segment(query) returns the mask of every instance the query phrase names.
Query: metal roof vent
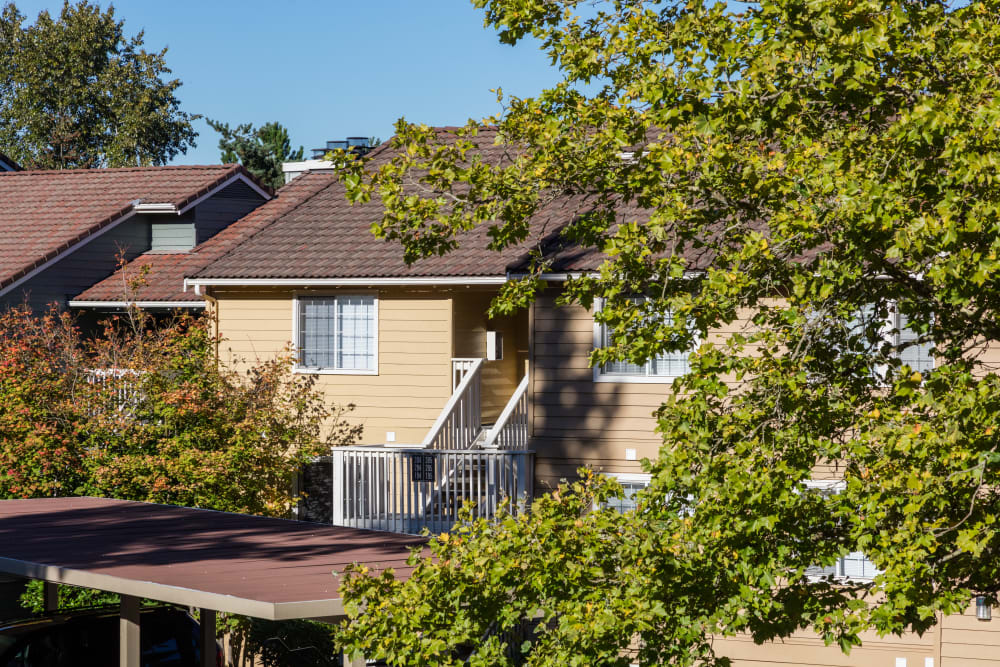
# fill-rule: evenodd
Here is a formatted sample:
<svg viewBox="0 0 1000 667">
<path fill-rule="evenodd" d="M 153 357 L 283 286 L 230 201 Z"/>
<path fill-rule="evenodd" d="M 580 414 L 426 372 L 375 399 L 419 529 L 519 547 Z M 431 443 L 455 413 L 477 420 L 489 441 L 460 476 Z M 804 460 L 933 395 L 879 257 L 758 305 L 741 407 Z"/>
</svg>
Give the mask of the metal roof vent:
<svg viewBox="0 0 1000 667">
<path fill-rule="evenodd" d="M 326 153 L 335 150 L 345 150 L 359 156 L 366 154 L 371 148 L 370 142 L 368 137 L 348 137 L 344 140 L 334 140 L 326 141 L 326 148 L 317 148 L 311 149 L 313 153 L 313 159 L 323 159 Z"/>
</svg>

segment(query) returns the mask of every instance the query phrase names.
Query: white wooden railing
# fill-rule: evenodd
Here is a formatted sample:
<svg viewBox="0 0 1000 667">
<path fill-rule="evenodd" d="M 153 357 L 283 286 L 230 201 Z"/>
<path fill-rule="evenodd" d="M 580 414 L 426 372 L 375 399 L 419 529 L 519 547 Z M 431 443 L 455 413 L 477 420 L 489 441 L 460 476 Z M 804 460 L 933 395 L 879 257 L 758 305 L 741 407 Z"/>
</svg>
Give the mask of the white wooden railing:
<svg viewBox="0 0 1000 667">
<path fill-rule="evenodd" d="M 86 370 L 86 380 L 88 384 L 95 385 L 109 398 L 115 412 L 125 416 L 133 416 L 140 397 L 140 376 L 145 372 L 124 368 L 103 368 Z"/>
<path fill-rule="evenodd" d="M 481 365 L 483 359 L 479 358 L 452 358 L 452 391 L 454 392 L 466 376 L 470 372 L 476 367 Z"/>
<path fill-rule="evenodd" d="M 335 447 L 332 451 L 333 525 L 407 533 L 419 533 L 424 527 L 435 532 L 449 531 L 457 521 L 459 511 L 466 501 L 471 501 L 473 517 L 492 518 L 503 503 L 513 512 L 523 511 L 530 501 L 533 491 L 533 451 L 511 451 L 396 449 L 364 447 Z"/>
<path fill-rule="evenodd" d="M 453 391 L 452 395 L 422 443 L 423 447 L 433 449 L 463 450 L 471 447 L 481 431 L 481 371 L 484 359 L 452 359 Z"/>
<path fill-rule="evenodd" d="M 529 378 L 527 374 L 521 381 L 486 438 L 483 447 L 487 449 L 514 450 L 526 450 L 528 443 L 528 400 L 527 391 L 529 383 Z"/>
</svg>

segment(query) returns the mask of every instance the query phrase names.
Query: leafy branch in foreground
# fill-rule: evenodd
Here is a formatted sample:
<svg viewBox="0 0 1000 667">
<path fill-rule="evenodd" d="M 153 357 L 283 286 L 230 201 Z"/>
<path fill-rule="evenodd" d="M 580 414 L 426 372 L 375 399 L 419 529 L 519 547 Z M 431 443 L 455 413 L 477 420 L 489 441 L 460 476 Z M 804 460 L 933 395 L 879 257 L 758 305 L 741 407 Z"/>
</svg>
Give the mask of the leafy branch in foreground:
<svg viewBox="0 0 1000 667">
<path fill-rule="evenodd" d="M 994 360 L 1000 337 L 1000 74 L 1000 2 L 773 0 L 730 8 L 723 2 L 475 0 L 505 43 L 535 38 L 560 69 L 562 81 L 532 98 L 509 98 L 499 117 L 447 133 L 399 121 L 389 159 L 347 166 L 342 176 L 353 202 L 380 201 L 386 211 L 374 233 L 403 243 L 408 261 L 452 250 L 466 230 L 487 224 L 493 250 L 534 242 L 526 277 L 507 286 L 493 308 L 501 312 L 530 304 L 541 288 L 551 246 L 597 250 L 607 258 L 598 269 L 562 284 L 560 303 L 602 307 L 594 318 L 610 330 L 610 345 L 592 352 L 593 365 L 623 359 L 640 364 L 662 352 L 690 350 L 690 372 L 676 382 L 657 414 L 664 445 L 647 467 L 653 478 L 636 515 L 579 517 L 583 530 L 556 531 L 571 515 L 551 516 L 556 498 L 542 500 L 531 516 L 505 522 L 493 537 L 502 545 L 552 529 L 583 571 L 604 573 L 610 561 L 628 575 L 620 594 L 599 581 L 550 577 L 554 554 L 544 548 L 495 556 L 498 567 L 521 572 L 523 581 L 477 580 L 466 569 L 495 557 L 489 542 L 472 538 L 465 550 L 434 546 L 457 574 L 461 597 L 421 576 L 399 587 L 356 570 L 347 597 L 362 600 L 348 634 L 355 646 L 408 663 L 403 645 L 419 645 L 427 662 L 448 662 L 459 647 L 496 658 L 493 642 L 477 643 L 485 614 L 505 619 L 530 611 L 500 592 L 500 582 L 532 600 L 544 599 L 559 629 L 526 646 L 530 664 L 619 662 L 618 651 L 637 650 L 639 663 L 724 664 L 711 639 L 744 632 L 760 643 L 806 628 L 847 651 L 870 629 L 886 635 L 924 631 L 980 593 L 995 603 L 1000 584 L 1000 453 L 1000 382 Z M 879 571 L 872 580 L 834 581 L 810 572 L 862 551 Z M 562 228 L 540 230 L 547 205 L 566 202 Z M 839 493 L 825 492 L 806 483 L 818 475 L 842 480 Z M 407 623 L 408 616 L 430 619 L 433 633 Z"/>
</svg>

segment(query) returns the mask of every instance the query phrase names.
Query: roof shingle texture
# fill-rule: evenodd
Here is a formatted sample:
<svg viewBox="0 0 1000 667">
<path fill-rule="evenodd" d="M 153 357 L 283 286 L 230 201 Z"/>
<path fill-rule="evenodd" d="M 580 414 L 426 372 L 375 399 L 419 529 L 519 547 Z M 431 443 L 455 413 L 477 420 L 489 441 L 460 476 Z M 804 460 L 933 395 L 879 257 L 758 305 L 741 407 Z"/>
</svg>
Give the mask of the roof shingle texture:
<svg viewBox="0 0 1000 667">
<path fill-rule="evenodd" d="M 0 172 L 0 288 L 4 287 L 130 212 L 135 204 L 171 204 L 180 209 L 238 173 L 247 173 L 238 165 L 180 166 L 82 170 Z"/>
<path fill-rule="evenodd" d="M 489 250 L 489 225 L 482 225 L 458 237 L 459 247 L 446 255 L 426 258 L 407 266 L 400 243 L 376 238 L 370 231 L 373 223 L 382 222 L 383 206 L 378 200 L 355 206 L 347 200 L 344 186 L 335 179 L 293 210 L 276 219 L 267 227 L 200 271 L 187 276 L 198 278 L 277 279 L 464 277 L 504 276 L 509 265 L 520 265 L 526 260 L 526 249 L 552 235 L 579 210 L 579 201 L 568 199 L 554 201 L 539 211 L 532 222 L 530 237 L 523 245 L 498 252 Z M 481 131 L 475 141 L 484 160 L 496 164 L 506 160 L 506 148 L 495 145 L 495 130 Z M 373 166 L 391 157 L 391 153 L 384 148 L 370 154 Z M 440 133 L 453 139 L 453 128 L 438 128 Z"/>
<path fill-rule="evenodd" d="M 239 244 L 245 241 L 337 180 L 335 175 L 324 173 L 310 173 L 299 177 L 279 190 L 272 199 L 244 217 L 225 228 L 187 253 L 146 253 L 132 260 L 128 266 L 89 288 L 74 298 L 74 301 L 120 301 L 124 299 L 123 286 L 126 275 L 135 277 L 143 267 L 148 267 L 148 272 L 144 277 L 144 285 L 131 297 L 138 301 L 177 302 L 189 302 L 202 298 L 189 291 L 183 291 L 184 278 L 197 272 Z"/>
<path fill-rule="evenodd" d="M 498 252 L 489 249 L 491 223 L 483 224 L 457 237 L 458 248 L 444 255 L 421 259 L 409 267 L 404 261 L 400 243 L 376 238 L 370 231 L 373 224 L 382 222 L 384 209 L 377 199 L 362 205 L 353 205 L 347 200 L 344 186 L 332 178 L 328 184 L 293 209 L 277 217 L 267 226 L 200 270 L 186 275 L 195 279 L 276 280 L 359 278 L 501 277 L 529 270 L 529 250 L 537 248 L 550 263 L 547 271 L 554 273 L 594 271 L 608 258 L 600 249 L 581 245 L 560 236 L 560 231 L 583 213 L 609 204 L 600 197 L 581 194 L 558 195 L 540 208 L 529 222 L 529 236 L 518 246 Z M 484 130 L 475 137 L 476 148 L 484 161 L 491 164 L 503 164 L 509 160 L 509 147 L 497 145 L 495 130 Z M 630 204 L 613 208 L 617 222 L 647 222 L 651 211 Z M 686 248 L 685 252 L 691 268 L 702 268 L 711 258 L 705 249 Z M 371 170 L 394 156 L 387 143 L 369 155 Z M 442 143 L 456 140 L 455 128 L 435 128 Z"/>
</svg>

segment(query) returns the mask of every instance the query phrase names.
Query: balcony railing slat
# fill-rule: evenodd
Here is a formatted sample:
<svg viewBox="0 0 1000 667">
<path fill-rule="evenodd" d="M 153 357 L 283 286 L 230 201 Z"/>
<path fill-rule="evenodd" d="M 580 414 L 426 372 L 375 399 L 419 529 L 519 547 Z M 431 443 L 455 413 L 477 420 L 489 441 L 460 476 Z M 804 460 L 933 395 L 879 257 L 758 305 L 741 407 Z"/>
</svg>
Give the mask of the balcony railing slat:
<svg viewBox="0 0 1000 667">
<path fill-rule="evenodd" d="M 417 449 L 381 450 L 363 447 L 338 447 L 333 449 L 333 521 L 335 525 L 410 533 L 418 533 L 426 527 L 435 532 L 449 530 L 458 520 L 459 512 L 467 499 L 472 501 L 474 517 L 494 517 L 501 502 L 509 502 L 511 511 L 521 511 L 530 503 L 533 452 L 525 450 L 437 450 Z M 425 457 L 433 457 L 433 481 L 422 481 L 428 470 Z"/>
</svg>

